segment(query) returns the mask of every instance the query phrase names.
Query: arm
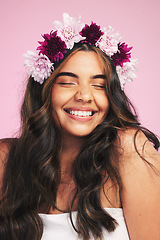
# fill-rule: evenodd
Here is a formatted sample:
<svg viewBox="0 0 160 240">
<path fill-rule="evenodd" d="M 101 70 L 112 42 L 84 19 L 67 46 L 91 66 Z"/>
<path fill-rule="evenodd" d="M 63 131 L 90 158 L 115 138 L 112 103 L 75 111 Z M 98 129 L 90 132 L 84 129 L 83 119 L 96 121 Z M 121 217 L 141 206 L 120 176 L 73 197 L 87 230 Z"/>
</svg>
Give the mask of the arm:
<svg viewBox="0 0 160 240">
<path fill-rule="evenodd" d="M 150 166 L 138 155 L 135 149 L 133 140 L 134 138 L 135 130 L 126 130 L 120 134 L 121 143 L 121 147 L 125 150 L 121 152 L 120 159 L 120 172 L 123 186 L 121 196 L 122 205 L 127 226 L 130 237 L 131 240 L 160 240 L 160 155 L 153 147 L 142 132 L 139 132 L 136 139 L 136 145 L 140 154 L 146 159 L 149 163 L 154 165 L 155 169 Z"/>
</svg>

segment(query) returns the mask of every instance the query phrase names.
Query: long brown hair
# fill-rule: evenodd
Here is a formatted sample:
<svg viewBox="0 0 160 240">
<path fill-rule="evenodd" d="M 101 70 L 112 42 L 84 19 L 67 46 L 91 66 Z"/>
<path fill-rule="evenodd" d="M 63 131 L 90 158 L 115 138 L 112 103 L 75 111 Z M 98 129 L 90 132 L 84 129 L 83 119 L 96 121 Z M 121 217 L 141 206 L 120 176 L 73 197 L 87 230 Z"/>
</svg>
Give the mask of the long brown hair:
<svg viewBox="0 0 160 240">
<path fill-rule="evenodd" d="M 155 148 L 158 148 L 159 142 L 155 135 L 144 129 L 140 125 L 134 108 L 125 94 L 121 89 L 117 73 L 114 65 L 110 58 L 97 48 L 85 44 L 77 45 L 74 48 L 59 65 L 48 79 L 41 85 L 35 81 L 30 77 L 27 87 L 21 111 L 22 123 L 21 134 L 19 138 L 11 140 L 11 144 L 4 175 L 2 190 L 2 197 L 0 203 L 0 239 L 8 240 L 9 239 L 17 240 L 21 239 L 28 240 L 37 240 L 41 239 L 43 231 L 43 225 L 40 217 L 37 212 L 41 211 L 48 212 L 51 206 L 55 209 L 57 190 L 61 177 L 60 173 L 59 154 L 61 146 L 61 133 L 54 123 L 52 116 L 51 93 L 53 84 L 56 77 L 60 70 L 72 55 L 79 51 L 93 51 L 97 53 L 104 66 L 106 78 L 106 93 L 110 103 L 109 111 L 105 120 L 87 137 L 89 139 L 82 148 L 72 167 L 73 176 L 76 188 L 70 209 L 68 209 L 73 227 L 84 240 L 88 240 L 91 234 L 97 239 L 102 237 L 102 228 L 106 228 L 110 232 L 116 228 L 116 221 L 102 208 L 100 200 L 100 190 L 103 184 L 103 175 L 107 174 L 114 184 L 119 186 L 120 190 L 122 186 L 119 171 L 118 154 L 114 144 L 118 134 L 118 129 L 126 127 L 132 127 L 142 130 L 151 141 L 155 144 Z M 76 225 L 73 224 L 72 217 L 72 207 L 75 199 L 78 199 L 77 220 Z M 113 149 L 116 157 L 116 162 L 113 163 L 111 156 Z"/>
</svg>

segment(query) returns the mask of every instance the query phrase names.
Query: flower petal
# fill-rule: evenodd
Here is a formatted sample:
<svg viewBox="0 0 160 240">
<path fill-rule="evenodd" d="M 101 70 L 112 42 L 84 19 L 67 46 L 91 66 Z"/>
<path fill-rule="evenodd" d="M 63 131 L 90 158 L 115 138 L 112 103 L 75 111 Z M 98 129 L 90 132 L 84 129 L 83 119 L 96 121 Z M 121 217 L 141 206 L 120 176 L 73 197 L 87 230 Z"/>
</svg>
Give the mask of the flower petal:
<svg viewBox="0 0 160 240">
<path fill-rule="evenodd" d="M 24 56 L 26 59 L 25 63 L 25 67 L 29 69 L 28 70 L 27 74 L 33 77 L 35 81 L 39 82 L 41 84 L 43 83 L 45 79 L 49 77 L 54 69 L 53 65 L 48 58 L 48 57 L 42 54 L 39 55 L 38 53 L 32 51 L 28 51 Z"/>
</svg>

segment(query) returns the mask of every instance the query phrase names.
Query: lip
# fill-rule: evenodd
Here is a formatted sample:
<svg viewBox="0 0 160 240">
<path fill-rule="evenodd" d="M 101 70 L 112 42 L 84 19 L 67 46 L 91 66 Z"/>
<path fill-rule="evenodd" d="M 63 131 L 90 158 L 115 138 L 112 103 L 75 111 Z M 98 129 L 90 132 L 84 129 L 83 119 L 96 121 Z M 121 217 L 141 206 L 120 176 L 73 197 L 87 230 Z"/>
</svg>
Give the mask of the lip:
<svg viewBox="0 0 160 240">
<path fill-rule="evenodd" d="M 92 120 L 95 116 L 95 114 L 99 111 L 92 109 L 94 108 L 84 107 L 78 106 L 80 107 L 75 107 L 65 108 L 64 110 L 68 117 L 69 116 L 71 119 L 82 122 L 86 122 Z M 88 116 L 85 116 L 73 115 L 69 113 L 71 111 L 82 111 L 89 112 L 93 112 L 93 114 Z"/>
<path fill-rule="evenodd" d="M 64 110 L 70 111 L 74 110 L 72 111 L 91 111 L 96 112 L 98 111 L 94 109 L 89 107 L 81 106 L 78 106 L 74 107 L 64 108 Z"/>
</svg>

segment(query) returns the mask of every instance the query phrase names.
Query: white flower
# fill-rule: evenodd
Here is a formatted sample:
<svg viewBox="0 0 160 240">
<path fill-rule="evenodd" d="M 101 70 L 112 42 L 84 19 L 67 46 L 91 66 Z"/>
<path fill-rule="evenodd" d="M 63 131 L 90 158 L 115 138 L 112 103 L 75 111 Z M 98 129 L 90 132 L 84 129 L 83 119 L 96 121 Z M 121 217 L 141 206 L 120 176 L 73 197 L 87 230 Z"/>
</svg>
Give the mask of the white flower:
<svg viewBox="0 0 160 240">
<path fill-rule="evenodd" d="M 86 39 L 79 34 L 79 33 L 82 29 L 84 26 L 84 24 L 80 22 L 80 16 L 78 20 L 74 19 L 76 18 L 71 17 L 66 13 L 64 13 L 63 16 L 63 21 L 64 23 L 59 22 L 61 21 L 54 21 L 53 23 L 56 31 L 58 28 L 57 34 L 65 43 L 68 49 L 72 49 L 74 45 L 74 43 L 76 43 L 84 39 Z"/>
<path fill-rule="evenodd" d="M 28 51 L 24 56 L 26 59 L 25 63 L 25 67 L 28 68 L 28 72 L 27 73 L 28 75 L 33 77 L 35 81 L 39 82 L 41 85 L 44 81 L 44 80 L 48 78 L 51 74 L 54 69 L 53 67 L 53 63 L 51 63 L 49 59 L 46 55 L 40 54 L 40 55 L 37 53 L 32 51 Z"/>
<path fill-rule="evenodd" d="M 116 66 L 116 70 L 118 74 L 121 85 L 122 91 L 123 89 L 125 84 L 128 82 L 132 81 L 137 77 L 135 73 L 134 73 L 136 69 L 135 66 L 137 63 L 137 59 L 133 59 L 129 62 L 127 62 L 123 63 L 123 67 L 119 66 Z"/>
<path fill-rule="evenodd" d="M 121 38 L 120 34 L 118 33 L 113 33 L 114 29 L 110 26 L 106 29 L 105 27 L 103 30 L 104 33 L 97 42 L 96 45 L 97 46 L 104 52 L 109 56 L 111 57 L 112 55 L 118 51 L 118 44 Z"/>
</svg>

